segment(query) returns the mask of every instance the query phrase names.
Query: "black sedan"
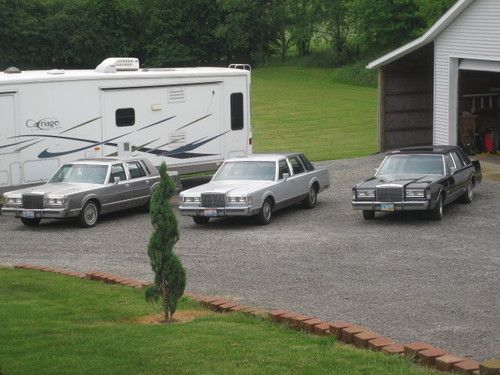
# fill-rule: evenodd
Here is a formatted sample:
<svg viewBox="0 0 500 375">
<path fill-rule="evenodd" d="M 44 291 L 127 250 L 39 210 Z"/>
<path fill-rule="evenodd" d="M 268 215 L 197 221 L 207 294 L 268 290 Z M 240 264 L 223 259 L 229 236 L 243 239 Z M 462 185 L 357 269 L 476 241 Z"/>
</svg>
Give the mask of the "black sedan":
<svg viewBox="0 0 500 375">
<path fill-rule="evenodd" d="M 429 146 L 406 148 L 391 152 L 387 155 L 374 176 L 357 185 L 353 188 L 352 203 L 354 209 L 362 210 L 364 219 L 374 219 L 376 211 L 392 212 L 400 211 L 427 210 L 433 220 L 441 220 L 444 206 L 458 199 L 465 203 L 469 203 L 473 200 L 474 188 L 482 179 L 481 169 L 479 161 L 471 161 L 466 153 L 460 148 L 456 146 Z"/>
</svg>

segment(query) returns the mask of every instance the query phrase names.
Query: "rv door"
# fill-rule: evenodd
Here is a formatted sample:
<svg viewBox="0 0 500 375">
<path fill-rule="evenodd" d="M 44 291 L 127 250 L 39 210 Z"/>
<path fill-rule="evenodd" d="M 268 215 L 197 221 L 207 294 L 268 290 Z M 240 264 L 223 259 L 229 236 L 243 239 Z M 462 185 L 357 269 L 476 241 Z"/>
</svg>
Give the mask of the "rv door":
<svg viewBox="0 0 500 375">
<path fill-rule="evenodd" d="M 146 157 L 158 166 L 164 160 L 171 169 L 188 165 L 198 165 L 223 161 L 221 150 L 224 133 L 221 129 L 222 120 L 220 106 L 220 84 L 216 82 L 205 83 L 165 85 L 149 87 L 102 88 L 101 101 L 103 120 L 104 156 L 116 156 L 121 143 L 126 142 L 130 144 L 131 154 Z"/>
<path fill-rule="evenodd" d="M 0 186 L 5 185 L 16 185 L 21 184 L 20 164 L 18 158 L 18 153 L 16 153 L 17 146 L 21 146 L 15 138 L 16 132 L 15 128 L 16 124 L 15 95 L 14 93 L 0 93 Z"/>
</svg>

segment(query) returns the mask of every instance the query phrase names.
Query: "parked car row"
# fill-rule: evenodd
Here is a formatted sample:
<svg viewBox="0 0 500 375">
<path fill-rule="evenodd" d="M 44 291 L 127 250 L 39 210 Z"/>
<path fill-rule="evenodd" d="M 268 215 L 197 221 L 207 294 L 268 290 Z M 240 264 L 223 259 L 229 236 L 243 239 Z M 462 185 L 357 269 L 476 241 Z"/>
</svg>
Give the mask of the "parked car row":
<svg viewBox="0 0 500 375">
<path fill-rule="evenodd" d="M 305 208 L 311 209 L 316 206 L 318 194 L 330 186 L 330 177 L 327 168 L 316 167 L 301 153 L 255 155 L 225 160 L 209 183 L 180 192 L 180 214 L 193 217 L 196 224 L 207 224 L 211 218 L 227 216 L 254 216 L 260 224 L 269 224 L 275 211 L 300 202 Z M 19 218 L 27 226 L 38 225 L 43 218 L 61 218 L 76 217 L 83 227 L 95 226 L 100 214 L 140 206 L 148 209 L 151 197 L 159 182 L 158 171 L 148 159 L 136 158 L 107 158 L 84 159 L 65 164 L 43 185 L 4 193 L 5 204 L 1 213 Z M 474 188 L 482 179 L 481 168 L 478 161 L 472 162 L 463 150 L 455 146 L 428 146 L 430 147 L 407 148 L 389 153 L 378 168 L 374 176 L 355 186 L 352 195 L 352 205 L 355 210 L 362 210 L 364 219 L 373 219 L 377 211 L 389 212 L 423 210 L 428 211 L 432 219 L 438 220 L 442 219 L 444 206 L 458 199 L 466 203 L 473 201 Z"/>
</svg>

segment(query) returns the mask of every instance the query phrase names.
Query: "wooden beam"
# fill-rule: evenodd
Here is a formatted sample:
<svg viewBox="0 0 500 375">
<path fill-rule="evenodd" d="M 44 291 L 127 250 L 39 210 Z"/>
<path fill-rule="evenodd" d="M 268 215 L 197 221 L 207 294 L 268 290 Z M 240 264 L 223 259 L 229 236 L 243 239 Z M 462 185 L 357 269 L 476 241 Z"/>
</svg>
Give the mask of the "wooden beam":
<svg viewBox="0 0 500 375">
<path fill-rule="evenodd" d="M 386 150 L 385 127 L 385 77 L 384 68 L 382 65 L 378 70 L 378 119 L 377 123 L 378 131 L 378 147 L 380 153 Z"/>
</svg>

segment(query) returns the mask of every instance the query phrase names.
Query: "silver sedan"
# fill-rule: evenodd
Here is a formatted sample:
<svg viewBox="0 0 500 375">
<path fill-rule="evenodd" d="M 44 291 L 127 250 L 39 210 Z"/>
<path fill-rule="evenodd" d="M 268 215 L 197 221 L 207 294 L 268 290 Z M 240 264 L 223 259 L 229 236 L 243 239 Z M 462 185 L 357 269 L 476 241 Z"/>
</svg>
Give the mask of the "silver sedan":
<svg viewBox="0 0 500 375">
<path fill-rule="evenodd" d="M 317 200 L 317 194 L 330 185 L 330 178 L 327 169 L 314 167 L 303 154 L 264 154 L 241 158 L 230 159 L 224 162 L 209 183 L 181 192 L 180 197 L 180 211 L 182 215 L 192 216 L 195 223 L 200 224 L 207 223 L 212 217 L 229 216 L 255 216 L 261 224 L 268 224 L 271 220 L 273 211 L 301 202 L 307 208 L 315 207 Z"/>
<path fill-rule="evenodd" d="M 1 210 L 3 215 L 10 215 L 20 218 L 25 225 L 32 226 L 38 225 L 43 218 L 62 218 L 77 217 L 82 227 L 90 227 L 95 225 L 100 214 L 141 206 L 148 208 L 151 195 L 159 182 L 159 175 L 157 169 L 146 159 L 95 158 L 97 159 L 84 159 L 63 165 L 45 184 L 37 186 L 4 193 L 5 206 Z"/>
</svg>

